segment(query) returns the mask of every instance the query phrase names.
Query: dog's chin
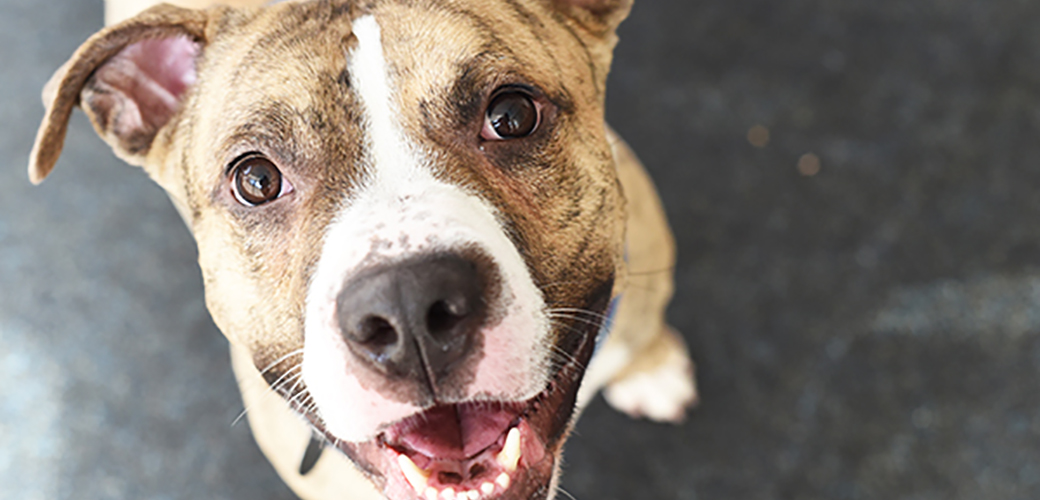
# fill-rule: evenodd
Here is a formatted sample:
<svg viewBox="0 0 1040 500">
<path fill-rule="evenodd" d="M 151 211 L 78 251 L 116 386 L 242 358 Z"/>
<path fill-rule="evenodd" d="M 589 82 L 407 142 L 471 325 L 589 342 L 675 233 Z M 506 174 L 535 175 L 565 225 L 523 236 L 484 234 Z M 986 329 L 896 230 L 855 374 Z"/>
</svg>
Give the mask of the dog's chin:
<svg viewBox="0 0 1040 500">
<path fill-rule="evenodd" d="M 341 442 L 325 431 L 326 437 L 357 464 L 383 491 L 389 500 L 528 500 L 549 498 L 563 439 L 568 431 L 582 374 L 579 362 L 561 368 L 543 392 L 534 398 L 523 402 L 481 401 L 437 405 L 389 426 L 373 439 L 362 443 Z"/>
</svg>

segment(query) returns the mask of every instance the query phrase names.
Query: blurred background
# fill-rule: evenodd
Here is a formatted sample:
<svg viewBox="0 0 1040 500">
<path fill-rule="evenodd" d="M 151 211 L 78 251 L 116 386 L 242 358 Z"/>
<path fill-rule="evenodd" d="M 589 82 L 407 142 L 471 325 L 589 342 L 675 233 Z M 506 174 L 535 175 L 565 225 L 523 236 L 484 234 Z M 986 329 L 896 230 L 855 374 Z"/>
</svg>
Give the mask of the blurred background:
<svg viewBox="0 0 1040 500">
<path fill-rule="evenodd" d="M 1040 3 L 1026 0 L 640 0 L 623 28 L 608 100 L 609 119 L 641 156 L 656 179 L 677 235 L 680 253 L 671 322 L 684 333 L 698 363 L 702 404 L 680 428 L 630 421 L 596 399 L 569 443 L 564 488 L 577 499 L 1040 499 L 1040 145 Z M 205 312 L 193 241 L 161 191 L 138 170 L 118 162 L 77 112 L 55 175 L 40 187 L 30 187 L 24 168 L 42 110 L 38 93 L 49 76 L 102 22 L 102 0 L 0 0 L 0 499 L 292 499 L 253 443 L 247 424 L 230 425 L 242 408 L 227 360 L 227 345 Z"/>
</svg>

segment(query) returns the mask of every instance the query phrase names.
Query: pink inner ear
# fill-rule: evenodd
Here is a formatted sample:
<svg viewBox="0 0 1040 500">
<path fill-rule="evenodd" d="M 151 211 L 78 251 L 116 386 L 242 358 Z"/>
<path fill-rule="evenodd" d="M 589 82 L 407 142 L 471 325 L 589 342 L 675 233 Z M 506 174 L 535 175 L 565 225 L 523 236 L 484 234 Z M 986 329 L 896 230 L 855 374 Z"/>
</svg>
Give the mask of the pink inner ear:
<svg viewBox="0 0 1040 500">
<path fill-rule="evenodd" d="M 195 63 L 200 50 L 199 44 L 184 35 L 165 38 L 147 39 L 129 45 L 96 70 L 93 81 L 85 91 L 85 106 L 91 108 L 101 127 L 108 129 L 109 133 L 120 140 L 124 147 L 135 152 L 146 150 L 154 134 L 165 125 L 177 110 L 186 91 L 195 83 L 197 75 Z"/>
<path fill-rule="evenodd" d="M 141 73 L 168 92 L 173 99 L 179 100 L 196 79 L 195 61 L 199 51 L 199 45 L 186 36 L 178 36 L 170 38 L 146 40 L 130 45 L 117 56 L 130 59 Z"/>
</svg>

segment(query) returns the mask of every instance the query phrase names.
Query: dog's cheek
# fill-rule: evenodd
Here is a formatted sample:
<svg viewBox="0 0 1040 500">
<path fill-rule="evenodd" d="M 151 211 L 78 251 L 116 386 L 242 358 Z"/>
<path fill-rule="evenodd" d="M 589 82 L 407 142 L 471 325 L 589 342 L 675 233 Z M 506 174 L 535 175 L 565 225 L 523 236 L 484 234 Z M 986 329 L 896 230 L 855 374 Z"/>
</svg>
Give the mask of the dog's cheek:
<svg viewBox="0 0 1040 500">
<path fill-rule="evenodd" d="M 198 240 L 200 254 L 199 261 L 205 285 L 206 304 L 217 326 L 234 345 L 251 346 L 255 344 L 256 329 L 252 324 L 255 320 L 249 312 L 247 304 L 254 304 L 261 300 L 251 282 L 245 275 L 237 271 L 247 265 L 240 256 L 224 249 L 232 248 L 230 242 L 221 241 L 217 238 L 210 237 Z"/>
<path fill-rule="evenodd" d="M 216 324 L 233 344 L 249 347 L 253 352 L 267 345 L 290 345 L 297 342 L 300 336 L 299 327 L 294 325 L 294 300 L 278 279 L 283 273 L 265 274 L 272 271 L 271 264 L 262 262 L 268 251 L 243 239 L 241 228 L 234 226 L 225 213 L 223 217 L 216 207 L 204 207 L 195 222 L 193 230 L 199 250 L 199 263 L 204 279 L 207 306 Z"/>
<path fill-rule="evenodd" d="M 511 221 L 522 235 L 527 247 L 528 262 L 537 282 L 542 284 L 549 306 L 581 307 L 588 293 L 615 274 L 617 261 L 621 254 L 620 243 L 623 239 L 623 207 L 617 181 L 605 140 L 566 132 L 559 134 L 562 138 L 542 147 L 530 166 L 511 174 L 515 179 L 512 184 L 524 184 L 527 197 L 504 196 L 501 202 L 510 205 Z M 567 147 L 572 144 L 585 144 L 583 148 Z M 571 286 L 552 285 L 565 282 Z M 538 207 L 532 211 L 526 207 Z"/>
</svg>

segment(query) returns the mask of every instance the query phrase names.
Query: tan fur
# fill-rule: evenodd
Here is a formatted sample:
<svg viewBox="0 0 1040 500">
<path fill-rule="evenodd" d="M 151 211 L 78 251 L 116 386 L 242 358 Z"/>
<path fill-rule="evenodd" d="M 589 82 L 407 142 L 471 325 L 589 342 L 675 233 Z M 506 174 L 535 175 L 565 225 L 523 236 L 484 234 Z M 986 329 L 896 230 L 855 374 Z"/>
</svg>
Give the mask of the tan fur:
<svg viewBox="0 0 1040 500">
<path fill-rule="evenodd" d="M 270 3 L 268 0 L 142 0 L 105 0 L 105 24 L 109 26 L 126 20 L 151 7 L 164 3 L 190 9 L 202 9 L 217 5 L 224 5 L 232 7 L 260 7 Z"/>
<path fill-rule="evenodd" d="M 517 0 L 515 9 L 490 9 L 480 0 L 374 1 L 358 7 L 334 0 L 305 3 L 286 2 L 262 9 L 215 8 L 196 10 L 161 5 L 129 18 L 155 2 L 148 0 L 108 0 L 108 20 L 124 20 L 89 39 L 57 74 L 45 93 L 47 112 L 31 156 L 30 178 L 40 183 L 56 164 L 72 107 L 82 103 L 99 134 L 128 162 L 141 166 L 165 189 L 197 239 L 208 309 L 232 345 L 233 363 L 256 439 L 281 476 L 304 499 L 379 497 L 365 478 L 340 454 L 326 453 L 314 471 L 302 478 L 296 471 L 311 432 L 281 396 L 270 393 L 269 384 L 298 366 L 299 357 L 286 356 L 302 346 L 303 314 L 308 275 L 318 258 L 323 233 L 341 196 L 355 188 L 359 173 L 351 168 L 356 161 L 361 122 L 343 74 L 355 10 L 364 8 L 381 16 L 387 60 L 400 84 L 397 95 L 402 127 L 415 132 L 422 148 L 439 153 L 436 176 L 478 191 L 511 221 L 536 282 L 544 285 L 547 304 L 580 309 L 599 284 L 612 282 L 622 297 L 611 337 L 591 365 L 579 398 L 582 405 L 599 389 L 651 374 L 664 363 L 685 375 L 692 392 L 692 368 L 680 338 L 664 322 L 664 310 L 672 294 L 673 240 L 653 185 L 629 148 L 603 122 L 604 88 L 615 38 L 613 28 L 628 14 L 630 0 L 585 0 L 557 8 L 548 0 Z M 144 151 L 134 150 L 111 129 L 90 98 L 95 70 L 134 40 L 184 34 L 202 46 L 197 85 Z M 539 143 L 529 151 L 478 154 L 464 146 L 480 131 L 452 126 L 459 99 L 482 94 L 513 77 L 535 82 L 560 109 L 553 112 L 554 135 L 530 139 Z M 223 181 L 223 168 L 237 155 L 260 147 L 280 162 L 300 194 L 259 214 L 236 205 Z M 616 404 L 629 413 L 676 421 L 695 396 L 690 392 L 674 401 L 675 412 L 645 412 L 640 401 Z M 511 168 L 517 156 L 539 166 L 549 155 L 555 168 Z M 474 88 L 458 88 L 460 66 L 469 64 Z M 241 7 L 259 7 L 267 1 L 223 1 Z M 173 2 L 187 8 L 210 4 L 207 0 Z M 306 386 L 295 384 L 290 397 L 305 398 Z M 500 57 L 471 58 L 489 48 Z"/>
</svg>

